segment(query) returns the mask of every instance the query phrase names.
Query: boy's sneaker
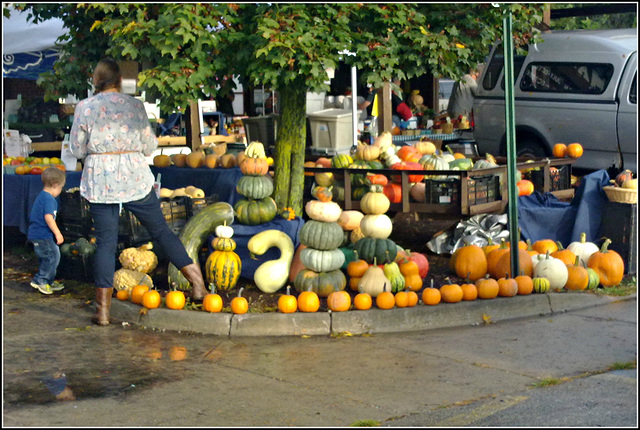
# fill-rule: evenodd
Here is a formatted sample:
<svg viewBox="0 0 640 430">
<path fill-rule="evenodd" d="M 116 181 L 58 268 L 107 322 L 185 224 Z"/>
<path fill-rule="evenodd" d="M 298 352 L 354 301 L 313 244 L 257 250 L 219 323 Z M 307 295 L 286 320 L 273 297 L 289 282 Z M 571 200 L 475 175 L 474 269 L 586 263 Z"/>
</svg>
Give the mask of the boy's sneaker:
<svg viewBox="0 0 640 430">
<path fill-rule="evenodd" d="M 64 285 L 61 283 L 57 281 L 53 281 L 50 285 L 51 290 L 54 291 L 59 291 L 63 289 L 64 289 Z"/>
<path fill-rule="evenodd" d="M 50 285 L 48 284 L 41 285 L 33 282 L 30 284 L 33 288 L 38 289 L 41 293 L 49 295 L 53 293 L 53 291 Z"/>
</svg>

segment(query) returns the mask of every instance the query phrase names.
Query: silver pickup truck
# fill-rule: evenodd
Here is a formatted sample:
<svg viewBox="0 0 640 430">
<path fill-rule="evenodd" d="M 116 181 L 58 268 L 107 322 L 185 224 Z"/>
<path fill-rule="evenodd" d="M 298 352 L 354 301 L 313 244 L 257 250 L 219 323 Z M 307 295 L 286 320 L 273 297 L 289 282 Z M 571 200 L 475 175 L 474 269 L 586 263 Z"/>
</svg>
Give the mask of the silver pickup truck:
<svg viewBox="0 0 640 430">
<path fill-rule="evenodd" d="M 637 172 L 637 149 L 638 145 L 637 126 L 637 29 L 591 30 L 558 31 L 541 35 L 544 42 L 528 45 L 526 55 L 514 55 L 516 146 L 518 156 L 551 157 L 553 144 L 578 142 L 584 147 L 584 155 L 575 162 L 574 167 L 591 170 L 606 169 L 610 167 L 623 168 Z M 489 60 L 478 81 L 478 88 L 473 106 L 474 136 L 480 152 L 506 156 L 504 92 L 504 58 L 502 45 L 499 40 L 491 50 Z"/>
</svg>

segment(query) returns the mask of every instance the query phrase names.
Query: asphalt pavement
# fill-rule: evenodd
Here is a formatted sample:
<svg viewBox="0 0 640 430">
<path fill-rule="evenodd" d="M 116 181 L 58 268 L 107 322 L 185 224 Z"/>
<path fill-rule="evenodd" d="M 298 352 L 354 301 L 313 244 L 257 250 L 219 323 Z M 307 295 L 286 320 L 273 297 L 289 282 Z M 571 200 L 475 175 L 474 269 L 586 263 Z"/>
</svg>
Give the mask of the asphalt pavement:
<svg viewBox="0 0 640 430">
<path fill-rule="evenodd" d="M 346 426 L 371 423 L 387 426 L 616 426 L 637 426 L 637 296 L 604 297 L 583 293 L 558 293 L 381 311 L 311 314 L 293 314 L 287 323 L 279 317 L 250 314 L 241 317 L 158 309 L 141 316 L 140 307 L 125 303 L 114 303 L 114 315 L 120 322 L 103 328 L 89 324 L 94 304 L 59 295 L 42 296 L 24 283 L 4 281 L 3 300 L 3 427 L 84 426 L 194 426 L 205 427 L 270 426 Z M 611 370 L 620 364 L 632 370 Z"/>
</svg>

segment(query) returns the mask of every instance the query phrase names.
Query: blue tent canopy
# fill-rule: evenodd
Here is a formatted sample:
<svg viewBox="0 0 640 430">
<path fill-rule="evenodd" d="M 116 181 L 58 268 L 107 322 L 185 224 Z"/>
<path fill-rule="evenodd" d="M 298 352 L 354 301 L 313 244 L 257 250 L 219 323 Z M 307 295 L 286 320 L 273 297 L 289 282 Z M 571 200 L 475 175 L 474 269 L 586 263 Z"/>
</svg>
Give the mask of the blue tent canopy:
<svg viewBox="0 0 640 430">
<path fill-rule="evenodd" d="M 35 24 L 28 21 L 26 12 L 21 12 L 11 9 L 9 17 L 3 17 L 3 78 L 10 78 L 36 80 L 41 73 L 51 70 L 60 53 L 57 41 L 60 36 L 64 35 L 67 31 L 64 27 L 63 21 L 59 19 L 51 19 Z"/>
</svg>

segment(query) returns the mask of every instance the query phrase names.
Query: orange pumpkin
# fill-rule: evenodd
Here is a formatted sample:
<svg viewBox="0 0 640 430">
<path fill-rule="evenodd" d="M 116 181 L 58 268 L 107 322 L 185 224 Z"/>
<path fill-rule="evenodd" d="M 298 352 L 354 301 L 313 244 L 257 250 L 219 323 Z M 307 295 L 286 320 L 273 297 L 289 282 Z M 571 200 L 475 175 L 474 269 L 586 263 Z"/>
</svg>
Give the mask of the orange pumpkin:
<svg viewBox="0 0 640 430">
<path fill-rule="evenodd" d="M 423 155 L 413 146 L 409 145 L 405 145 L 400 147 L 396 153 L 397 156 L 403 161 L 410 161 L 417 162 Z"/>
<path fill-rule="evenodd" d="M 416 292 L 415 291 L 407 290 L 406 293 L 407 293 L 408 301 L 407 307 L 411 307 L 415 306 L 418 302 L 418 296 Z"/>
<path fill-rule="evenodd" d="M 285 313 L 292 313 L 296 312 L 297 308 L 297 301 L 296 297 L 290 294 L 290 288 L 289 284 L 286 289 L 286 294 L 281 295 L 278 300 L 278 308 L 280 312 Z"/>
<path fill-rule="evenodd" d="M 551 257 L 559 259 L 564 262 L 565 265 L 572 265 L 575 261 L 576 256 L 571 250 L 562 248 L 564 247 L 562 245 L 559 241 L 557 242 L 558 250 L 549 254 Z"/>
<path fill-rule="evenodd" d="M 589 274 L 586 268 L 580 265 L 580 257 L 576 256 L 575 264 L 567 264 L 568 277 L 564 288 L 568 290 L 585 290 L 589 283 Z"/>
<path fill-rule="evenodd" d="M 528 238 L 526 241 L 527 247 L 526 251 L 532 258 L 540 253 L 534 249 L 533 248 L 531 242 Z"/>
<path fill-rule="evenodd" d="M 159 292 L 155 290 L 149 290 L 143 294 L 142 300 L 141 302 L 144 307 L 148 309 L 153 309 L 158 308 L 161 302 L 161 297 Z"/>
<path fill-rule="evenodd" d="M 495 244 L 491 238 L 488 238 L 488 244 L 482 247 L 483 250 L 485 254 L 485 256 L 488 256 L 489 253 L 495 249 L 498 249 L 500 246 L 500 244 Z"/>
<path fill-rule="evenodd" d="M 532 277 L 522 274 L 513 279 L 516 281 L 518 288 L 518 295 L 530 295 L 533 291 L 533 282 Z"/>
<path fill-rule="evenodd" d="M 124 300 L 129 300 L 129 294 L 128 290 L 124 289 L 122 290 L 117 291 L 116 296 L 117 299 L 125 301 Z"/>
<path fill-rule="evenodd" d="M 617 285 L 622 281 L 624 274 L 624 262 L 621 257 L 616 251 L 607 249 L 612 240 L 606 238 L 600 250 L 591 255 L 587 264 L 587 266 L 595 271 L 600 278 L 600 284 L 604 287 L 609 287 Z"/>
<path fill-rule="evenodd" d="M 268 174 L 269 165 L 266 158 L 257 158 L 245 157 L 240 164 L 240 168 L 241 172 L 245 175 L 260 176 Z"/>
<path fill-rule="evenodd" d="M 298 310 L 302 312 L 314 312 L 318 311 L 320 304 L 318 295 L 314 291 L 308 290 L 310 291 L 304 291 L 298 295 Z"/>
<path fill-rule="evenodd" d="M 222 298 L 219 294 L 211 293 L 204 296 L 202 306 L 204 311 L 214 313 L 220 312 L 223 306 L 223 302 Z"/>
<path fill-rule="evenodd" d="M 552 253 L 558 250 L 558 246 L 557 246 L 556 242 L 550 239 L 542 239 L 534 242 L 532 248 L 540 254 L 546 254 L 548 250 L 551 254 Z"/>
<path fill-rule="evenodd" d="M 567 146 L 567 155 L 572 158 L 578 158 L 582 156 L 583 154 L 583 148 L 581 144 L 579 143 L 572 143 Z"/>
<path fill-rule="evenodd" d="M 509 249 L 509 252 L 503 254 L 498 260 L 489 272 L 493 278 L 511 277 L 511 253 Z M 519 268 L 522 273 L 528 276 L 532 276 L 533 272 L 533 263 L 530 255 L 524 250 L 518 248 L 518 254 Z"/>
<path fill-rule="evenodd" d="M 355 296 L 354 301 L 354 305 L 355 309 L 362 310 L 367 310 L 371 308 L 372 304 L 372 299 L 370 295 L 366 293 L 360 293 Z"/>
<path fill-rule="evenodd" d="M 431 281 L 431 287 L 425 288 L 422 293 L 422 298 L 423 304 L 428 305 L 436 305 L 440 303 L 441 299 L 441 293 L 439 289 L 433 288 L 433 278 Z"/>
<path fill-rule="evenodd" d="M 248 303 L 247 299 L 241 296 L 243 289 L 244 288 L 240 288 L 238 292 L 237 296 L 232 299 L 230 304 L 232 313 L 237 314 L 245 314 L 248 310 Z"/>
<path fill-rule="evenodd" d="M 349 310 L 351 305 L 351 297 L 349 293 L 345 291 L 333 291 L 327 298 L 327 303 L 328 309 L 334 312 L 340 312 Z"/>
<path fill-rule="evenodd" d="M 145 285 L 137 285 L 132 288 L 130 295 L 131 302 L 138 304 L 141 304 L 144 293 L 145 293 L 149 290 L 149 286 Z"/>
<path fill-rule="evenodd" d="M 498 295 L 502 297 L 511 297 L 515 296 L 518 292 L 518 285 L 514 278 L 501 278 L 497 280 L 499 290 L 498 291 Z"/>
<path fill-rule="evenodd" d="M 499 292 L 499 286 L 496 280 L 492 278 L 491 279 L 488 274 L 483 278 L 477 280 L 475 284 L 478 291 L 478 297 L 482 299 L 493 299 L 497 297 Z"/>
<path fill-rule="evenodd" d="M 556 143 L 553 147 L 552 152 L 553 156 L 557 158 L 564 158 L 567 154 L 567 146 L 563 143 Z"/>
<path fill-rule="evenodd" d="M 460 285 L 463 295 L 462 300 L 467 301 L 472 301 L 477 299 L 478 295 L 477 287 L 467 279 L 466 283 Z"/>
<path fill-rule="evenodd" d="M 376 306 L 380 309 L 386 310 L 391 309 L 395 306 L 395 298 L 394 294 L 389 291 L 386 291 L 386 285 L 383 292 L 379 294 L 376 298 Z"/>
<path fill-rule="evenodd" d="M 186 297 L 182 291 L 170 291 L 165 298 L 165 304 L 167 308 L 174 310 L 179 310 L 183 309 L 186 303 Z"/>
<path fill-rule="evenodd" d="M 461 278 L 467 277 L 474 282 L 478 279 L 484 277 L 487 272 L 487 261 L 486 256 L 482 248 L 477 245 L 469 244 L 455 251 L 451 258 L 453 261 L 453 270 L 456 275 Z"/>
<path fill-rule="evenodd" d="M 395 298 L 395 306 L 399 308 L 403 308 L 408 306 L 409 301 L 409 297 L 405 291 L 400 291 L 395 294 L 394 300 Z"/>
<path fill-rule="evenodd" d="M 508 254 L 510 252 L 508 248 L 504 239 L 502 239 L 499 247 L 489 252 L 490 253 L 486 256 L 487 262 L 487 273 L 493 273 L 493 272 L 498 261 L 504 254 Z"/>
<path fill-rule="evenodd" d="M 440 291 L 443 301 L 449 303 L 456 303 L 461 301 L 463 297 L 463 292 L 459 284 L 451 283 L 448 277 L 444 280 L 448 283 L 440 287 Z"/>
</svg>

